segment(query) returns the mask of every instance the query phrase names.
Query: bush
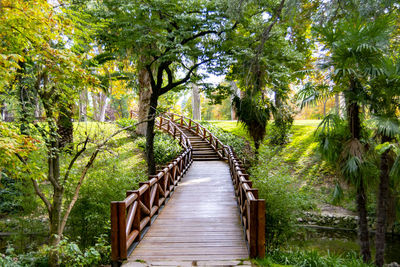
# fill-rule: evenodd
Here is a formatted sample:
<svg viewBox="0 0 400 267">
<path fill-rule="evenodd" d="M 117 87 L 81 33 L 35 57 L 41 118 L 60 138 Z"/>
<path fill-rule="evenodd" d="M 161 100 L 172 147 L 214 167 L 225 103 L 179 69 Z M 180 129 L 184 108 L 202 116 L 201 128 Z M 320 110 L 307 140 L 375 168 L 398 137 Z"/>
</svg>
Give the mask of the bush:
<svg viewBox="0 0 400 267">
<path fill-rule="evenodd" d="M 157 165 L 161 165 L 169 162 L 176 158 L 182 150 L 182 147 L 180 146 L 178 141 L 169 135 L 161 132 L 156 131 L 154 139 L 154 153 L 155 161 Z M 138 146 L 144 150 L 146 145 L 146 141 L 145 138 L 140 138 L 138 141 Z"/>
<path fill-rule="evenodd" d="M 116 121 L 116 122 L 119 127 L 123 128 L 127 127 L 131 125 L 135 125 L 127 130 L 131 135 L 136 133 L 135 132 L 137 127 L 135 124 L 139 123 L 138 122 L 137 120 L 133 119 L 126 118 L 122 118 Z"/>
<path fill-rule="evenodd" d="M 97 239 L 95 246 L 90 247 L 83 251 L 79 247 L 75 242 L 71 242 L 66 238 L 64 238 L 56 249 L 59 253 L 60 257 L 60 267 L 73 266 L 97 266 L 107 264 L 109 264 L 110 260 L 111 247 L 106 240 L 106 236 L 103 235 Z M 35 252 L 17 255 L 12 247 L 8 248 L 5 255 L 0 254 L 0 266 L 14 267 L 25 266 L 48 266 L 48 255 L 53 248 L 44 245 L 42 248 Z"/>
<path fill-rule="evenodd" d="M 312 204 L 307 193 L 297 187 L 295 178 L 291 175 L 290 170 L 288 165 L 283 165 L 277 161 L 272 165 L 271 158 L 276 154 L 276 150 L 271 149 L 267 146 L 263 146 L 260 151 L 262 156 L 258 165 L 248 170 L 251 175 L 254 187 L 259 189 L 259 198 L 265 199 L 266 205 L 266 236 L 267 250 L 275 249 L 287 241 L 292 237 L 296 230 L 295 226 L 299 213 L 303 209 L 308 209 Z"/>
<path fill-rule="evenodd" d="M 9 214 L 20 212 L 22 209 L 21 201 L 22 199 L 22 193 L 17 184 L 16 180 L 8 177 L 5 173 L 0 171 L 0 214 Z"/>
<path fill-rule="evenodd" d="M 247 162 L 251 162 L 253 155 L 251 148 L 246 139 L 242 137 L 226 131 L 210 122 L 204 121 L 200 123 L 205 127 L 213 134 L 225 145 L 231 146 L 236 154 L 240 159 L 246 163 Z"/>
<path fill-rule="evenodd" d="M 92 245 L 96 242 L 95 237 L 105 233 L 109 233 L 110 221 L 110 202 L 125 199 L 125 191 L 137 188 L 139 183 L 148 180 L 146 165 L 142 156 L 138 149 L 138 141 L 134 141 L 130 138 L 121 138 L 115 140 L 112 149 L 112 154 L 105 152 L 99 154 L 93 166 L 89 171 L 88 176 L 81 189 L 78 200 L 69 217 L 66 232 L 73 240 L 78 242 L 81 247 L 87 247 Z"/>
</svg>

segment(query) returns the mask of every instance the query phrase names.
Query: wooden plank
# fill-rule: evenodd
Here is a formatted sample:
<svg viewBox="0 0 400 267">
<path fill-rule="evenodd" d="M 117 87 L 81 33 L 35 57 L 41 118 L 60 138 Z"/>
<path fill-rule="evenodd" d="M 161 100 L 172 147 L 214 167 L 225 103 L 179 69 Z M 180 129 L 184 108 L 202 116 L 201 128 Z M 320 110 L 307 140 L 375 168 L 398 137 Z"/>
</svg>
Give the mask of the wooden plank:
<svg viewBox="0 0 400 267">
<path fill-rule="evenodd" d="M 247 247 L 245 242 L 231 179 L 228 165 L 220 161 L 194 162 L 167 204 L 160 212 L 152 226 L 129 258 L 129 262 L 136 259 L 151 260 L 232 260 L 248 257 Z"/>
</svg>

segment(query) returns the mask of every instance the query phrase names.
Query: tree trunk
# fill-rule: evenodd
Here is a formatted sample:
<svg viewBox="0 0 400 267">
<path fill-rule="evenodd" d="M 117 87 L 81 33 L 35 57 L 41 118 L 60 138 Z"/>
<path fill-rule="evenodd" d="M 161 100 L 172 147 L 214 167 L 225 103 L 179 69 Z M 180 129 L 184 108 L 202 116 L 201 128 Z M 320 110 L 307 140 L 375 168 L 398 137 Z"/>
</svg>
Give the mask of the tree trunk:
<svg viewBox="0 0 400 267">
<path fill-rule="evenodd" d="M 88 93 L 87 89 L 83 89 L 80 94 L 79 101 L 79 121 L 87 122 L 87 109 Z"/>
<path fill-rule="evenodd" d="M 146 121 L 148 117 L 150 105 L 150 99 L 152 95 L 152 90 L 151 85 L 150 76 L 148 72 L 145 68 L 141 68 L 138 74 L 139 90 L 139 95 L 138 118 L 138 122 L 142 122 L 144 123 L 139 124 L 136 129 L 136 133 L 142 135 L 146 135 L 147 123 L 142 121 Z M 146 62 L 147 59 L 141 57 L 142 62 Z"/>
<path fill-rule="evenodd" d="M 6 121 L 7 115 L 7 104 L 4 100 L 0 108 L 1 112 L 1 119 L 2 121 Z"/>
<path fill-rule="evenodd" d="M 60 149 L 67 147 L 67 149 L 70 149 L 69 145 L 73 142 L 73 124 L 72 119 L 73 113 L 72 108 L 72 104 L 66 104 L 68 103 L 64 104 L 60 107 L 60 112 L 59 117 L 57 123 L 57 130 L 59 141 L 59 145 L 58 145 Z"/>
<path fill-rule="evenodd" d="M 327 99 L 323 101 L 323 116 L 325 119 L 326 113 L 326 107 Z"/>
<path fill-rule="evenodd" d="M 367 217 L 366 202 L 367 202 L 366 197 L 363 180 L 361 179 L 360 183 L 357 189 L 357 207 L 359 218 L 358 225 L 359 223 L 359 237 L 360 243 L 361 253 L 363 260 L 363 261 L 367 263 L 371 261 L 371 256 L 369 240 L 368 223 Z"/>
<path fill-rule="evenodd" d="M 356 199 L 357 203 L 357 207 L 359 218 L 359 236 L 360 242 L 361 252 L 364 262 L 368 263 L 371 259 L 371 256 L 369 240 L 368 223 L 367 216 L 366 203 L 367 203 L 364 185 L 363 177 L 359 177 L 359 184 L 356 184 L 357 188 L 357 195 Z M 349 129 L 351 133 L 353 139 L 360 140 L 361 134 L 360 108 L 356 100 L 350 98 L 347 100 L 348 108 L 347 110 L 348 116 Z M 350 89 L 351 94 L 357 94 L 360 85 L 358 83 L 355 79 L 350 79 Z"/>
<path fill-rule="evenodd" d="M 385 240 L 385 236 L 387 223 L 387 212 L 389 192 L 389 184 L 390 164 L 390 154 L 389 156 L 390 149 L 381 154 L 380 171 L 380 179 L 378 195 L 377 212 L 376 239 L 375 242 L 376 249 L 375 260 L 375 264 L 380 267 L 382 267 L 384 263 Z M 384 136 L 382 138 L 382 143 L 391 141 L 390 137 Z"/>
<path fill-rule="evenodd" d="M 156 110 L 158 103 L 158 96 L 155 92 L 151 95 L 150 102 L 150 106 L 147 118 L 148 122 L 147 121 L 146 138 L 146 159 L 148 166 L 148 175 L 152 175 L 156 174 L 156 165 L 154 155 L 154 132 L 155 122 Z"/>
<path fill-rule="evenodd" d="M 198 85 L 192 83 L 192 109 L 193 119 L 196 120 L 201 120 L 201 111 L 200 98 L 200 94 Z"/>
<path fill-rule="evenodd" d="M 104 122 L 105 120 L 106 109 L 109 101 L 109 99 L 105 93 L 101 92 L 100 91 L 99 98 L 99 120 L 100 122 Z"/>
<path fill-rule="evenodd" d="M 335 96 L 335 111 L 338 116 L 340 116 L 340 97 L 339 93 L 336 93 Z"/>
<path fill-rule="evenodd" d="M 62 186 L 56 186 L 53 183 L 55 183 L 59 184 L 60 172 L 60 160 L 58 152 L 54 152 L 53 149 L 49 151 L 48 160 L 49 173 L 47 174 L 52 181 L 53 187 L 53 199 L 51 209 L 49 216 L 50 222 L 50 233 L 49 244 L 51 248 L 49 260 L 49 265 L 53 267 L 54 266 L 59 266 L 59 254 L 57 248 L 61 239 L 61 234 L 60 227 L 61 221 L 62 203 L 64 190 Z M 51 148 L 55 148 L 59 146 L 56 141 L 51 143 Z"/>
<path fill-rule="evenodd" d="M 36 119 L 40 119 L 40 118 L 42 114 L 39 98 L 39 96 L 37 95 L 34 97 L 35 105 L 34 115 Z"/>
<path fill-rule="evenodd" d="M 232 96 L 231 97 L 231 120 L 237 120 L 237 116 L 235 107 L 232 104 L 233 97 L 239 93 L 241 93 L 238 91 L 240 91 L 237 86 L 235 82 L 233 81 L 230 82 L 231 89 L 233 92 Z"/>
</svg>

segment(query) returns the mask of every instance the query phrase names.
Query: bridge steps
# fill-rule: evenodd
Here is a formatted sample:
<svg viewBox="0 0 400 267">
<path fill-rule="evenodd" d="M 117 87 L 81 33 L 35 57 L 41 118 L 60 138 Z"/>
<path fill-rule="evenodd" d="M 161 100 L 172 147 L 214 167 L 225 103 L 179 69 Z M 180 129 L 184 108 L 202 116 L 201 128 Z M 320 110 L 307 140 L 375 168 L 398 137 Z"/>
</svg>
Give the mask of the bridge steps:
<svg viewBox="0 0 400 267">
<path fill-rule="evenodd" d="M 207 141 L 203 139 L 199 136 L 188 130 L 183 128 L 181 128 L 190 141 L 193 148 L 193 160 L 196 161 L 215 161 L 220 160 L 220 158 Z"/>
</svg>

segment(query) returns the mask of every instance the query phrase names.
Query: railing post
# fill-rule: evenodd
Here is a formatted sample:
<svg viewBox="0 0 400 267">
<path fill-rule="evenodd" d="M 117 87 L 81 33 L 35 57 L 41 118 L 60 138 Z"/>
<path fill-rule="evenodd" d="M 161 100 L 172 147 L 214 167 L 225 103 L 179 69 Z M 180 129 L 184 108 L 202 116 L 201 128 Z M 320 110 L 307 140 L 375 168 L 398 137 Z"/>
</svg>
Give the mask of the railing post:
<svg viewBox="0 0 400 267">
<path fill-rule="evenodd" d="M 117 264 L 118 266 L 118 261 L 120 261 L 119 240 L 119 233 L 118 206 L 118 202 L 113 201 L 112 203 L 111 201 L 111 255 L 113 263 Z"/>
<path fill-rule="evenodd" d="M 265 256 L 265 249 L 266 251 L 265 242 L 265 234 L 266 220 L 265 215 L 266 217 L 266 205 L 265 200 L 261 199 L 262 200 L 258 199 L 257 201 L 258 207 L 258 240 L 257 244 L 258 250 L 258 257 L 260 258 L 264 258 Z"/>
<path fill-rule="evenodd" d="M 265 201 L 256 199 L 249 201 L 250 212 L 249 225 L 250 238 L 249 239 L 250 257 L 253 258 L 257 257 L 261 258 L 265 256 Z"/>
<path fill-rule="evenodd" d="M 249 229 L 249 238 L 248 243 L 249 241 L 250 258 L 255 258 L 258 256 L 257 241 L 258 230 L 257 227 L 258 226 L 257 219 L 258 212 L 257 211 L 257 201 L 255 200 L 249 200 L 249 211 L 250 215 L 248 219 Z"/>
<path fill-rule="evenodd" d="M 127 243 L 126 226 L 127 228 L 126 221 L 126 206 L 125 202 L 118 202 L 118 222 L 119 228 L 118 226 L 119 232 L 118 230 L 119 242 L 119 249 L 120 259 L 123 260 L 127 259 Z"/>
<path fill-rule="evenodd" d="M 163 117 L 160 117 L 159 128 L 160 129 L 162 129 Z"/>
</svg>

